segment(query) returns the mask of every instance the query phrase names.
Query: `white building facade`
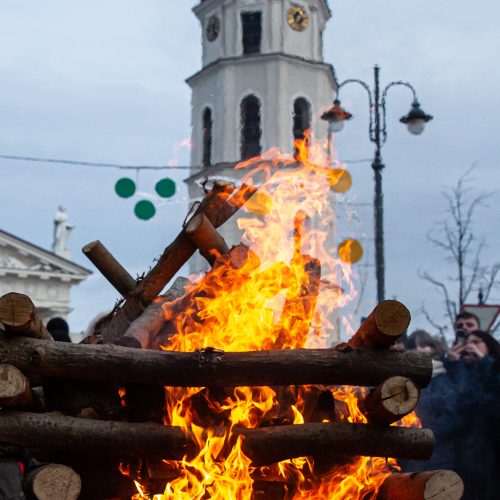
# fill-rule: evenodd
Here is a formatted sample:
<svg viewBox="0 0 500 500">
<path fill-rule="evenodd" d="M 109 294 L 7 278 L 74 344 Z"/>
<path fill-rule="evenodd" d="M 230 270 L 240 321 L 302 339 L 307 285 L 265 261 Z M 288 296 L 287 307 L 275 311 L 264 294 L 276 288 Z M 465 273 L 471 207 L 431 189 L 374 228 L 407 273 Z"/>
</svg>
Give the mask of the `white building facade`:
<svg viewBox="0 0 500 500">
<path fill-rule="evenodd" d="M 202 30 L 202 69 L 186 80 L 192 89 L 192 166 L 206 166 L 226 162 L 237 162 L 265 151 L 272 147 L 277 147 L 284 153 L 293 153 L 293 141 L 299 130 L 311 127 L 316 136 L 326 137 L 326 124 L 317 118 L 331 104 L 336 88 L 333 67 L 323 61 L 323 32 L 331 15 L 327 2 L 323 0 L 204 0 L 193 9 L 200 22 Z"/>
<path fill-rule="evenodd" d="M 61 317 L 66 319 L 72 309 L 70 305 L 70 288 L 86 279 L 92 272 L 83 267 L 61 256 L 37 246 L 7 232 L 0 230 L 0 296 L 10 292 L 24 293 L 30 297 L 37 308 L 37 312 L 45 323 L 53 317 Z"/>
<path fill-rule="evenodd" d="M 202 195 L 199 182 L 207 176 L 237 181 L 242 172 L 233 170 L 235 163 L 256 156 L 276 146 L 283 154 L 293 154 L 294 139 L 303 137 L 304 130 L 311 129 L 314 137 L 327 138 L 327 124 L 318 117 L 332 104 L 337 88 L 333 67 L 323 61 L 323 33 L 331 14 L 327 0 L 204 0 L 192 9 L 200 22 L 202 33 L 202 69 L 186 80 L 192 90 L 192 138 L 191 175 L 187 180 L 191 201 L 199 199 Z M 232 218 L 220 230 L 230 246 L 241 242 L 241 233 Z M 195 273 L 205 270 L 208 264 L 197 254 L 190 262 L 190 272 Z"/>
</svg>

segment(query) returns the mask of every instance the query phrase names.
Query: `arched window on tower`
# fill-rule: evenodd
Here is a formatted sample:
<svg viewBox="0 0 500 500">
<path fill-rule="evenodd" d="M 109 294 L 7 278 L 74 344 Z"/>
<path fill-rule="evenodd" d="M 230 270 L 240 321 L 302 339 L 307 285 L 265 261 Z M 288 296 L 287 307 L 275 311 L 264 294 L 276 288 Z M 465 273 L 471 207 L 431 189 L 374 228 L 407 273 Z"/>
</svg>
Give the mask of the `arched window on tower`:
<svg viewBox="0 0 500 500">
<path fill-rule="evenodd" d="M 305 131 L 311 127 L 311 105 L 305 98 L 301 97 L 294 100 L 293 119 L 293 133 L 294 139 L 304 139 L 305 135 Z"/>
<path fill-rule="evenodd" d="M 244 160 L 260 154 L 261 152 L 261 146 L 260 142 L 262 133 L 261 128 L 261 107 L 259 99 L 253 95 L 249 95 L 242 100 L 240 108 L 241 110 L 241 158 Z"/>
<path fill-rule="evenodd" d="M 305 98 L 301 97 L 294 100 L 293 117 L 293 134 L 294 140 L 301 139 L 305 139 L 305 131 L 311 128 L 311 105 Z M 298 155 L 298 150 L 294 146 L 294 155 L 296 159 Z"/>
<path fill-rule="evenodd" d="M 212 141 L 212 113 L 210 108 L 206 108 L 203 113 L 203 118 L 202 116 L 203 124 L 203 135 L 202 133 L 203 141 L 203 156 L 202 158 L 203 166 L 206 167 L 211 165 Z"/>
</svg>

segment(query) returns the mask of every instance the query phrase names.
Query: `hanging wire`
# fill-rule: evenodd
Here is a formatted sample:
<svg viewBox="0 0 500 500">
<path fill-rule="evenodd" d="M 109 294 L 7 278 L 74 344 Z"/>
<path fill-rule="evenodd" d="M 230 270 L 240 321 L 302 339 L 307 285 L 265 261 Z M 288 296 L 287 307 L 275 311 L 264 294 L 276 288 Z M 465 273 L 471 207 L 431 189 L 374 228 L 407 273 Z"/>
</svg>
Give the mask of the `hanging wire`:
<svg viewBox="0 0 500 500">
<path fill-rule="evenodd" d="M 202 170 L 207 167 L 199 166 L 193 166 L 153 165 L 128 165 L 116 163 L 108 163 L 72 160 L 62 159 L 12 155 L 0 154 L 0 159 L 18 161 L 24 161 L 42 163 L 59 164 L 90 167 L 107 168 L 111 168 L 123 170 L 134 170 L 138 171 L 143 170 Z M 356 159 L 352 160 L 342 160 L 342 163 L 348 164 L 371 163 L 373 159 Z"/>
</svg>

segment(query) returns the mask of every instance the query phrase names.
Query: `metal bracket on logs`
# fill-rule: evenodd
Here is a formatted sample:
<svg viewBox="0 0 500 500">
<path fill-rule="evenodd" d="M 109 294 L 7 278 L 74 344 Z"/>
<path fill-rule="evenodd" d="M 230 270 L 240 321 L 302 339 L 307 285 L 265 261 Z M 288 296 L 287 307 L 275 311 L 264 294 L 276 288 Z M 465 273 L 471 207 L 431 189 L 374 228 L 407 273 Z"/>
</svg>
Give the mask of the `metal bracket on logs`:
<svg viewBox="0 0 500 500">
<path fill-rule="evenodd" d="M 207 348 L 197 349 L 196 350 L 199 360 L 199 364 L 200 368 L 203 364 L 208 364 L 212 365 L 215 370 L 215 364 L 219 361 L 221 361 L 224 354 L 224 350 L 218 349 L 211 347 L 205 347 Z"/>
</svg>

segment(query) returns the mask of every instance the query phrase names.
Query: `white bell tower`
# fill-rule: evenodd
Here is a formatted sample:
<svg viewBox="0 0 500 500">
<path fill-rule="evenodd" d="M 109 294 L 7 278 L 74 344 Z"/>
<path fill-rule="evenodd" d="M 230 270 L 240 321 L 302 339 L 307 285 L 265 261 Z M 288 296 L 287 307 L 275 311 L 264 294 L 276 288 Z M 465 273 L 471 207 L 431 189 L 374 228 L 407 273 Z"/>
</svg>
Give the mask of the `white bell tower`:
<svg viewBox="0 0 500 500">
<path fill-rule="evenodd" d="M 315 137 L 327 138 L 327 123 L 319 119 L 322 112 L 330 106 L 336 90 L 336 84 L 333 67 L 323 61 L 323 32 L 331 14 L 327 0 L 203 0 L 192 9 L 200 22 L 202 30 L 202 69 L 186 80 L 192 89 L 192 131 L 191 176 L 186 180 L 192 200 L 199 199 L 201 192 L 198 181 L 208 176 L 238 179 L 241 173 L 233 170 L 234 163 L 260 154 L 273 147 L 278 147 L 282 153 L 292 154 L 294 138 L 302 137 L 305 130 L 311 128 Z M 229 246 L 241 242 L 241 234 L 232 219 L 220 229 Z M 208 266 L 199 255 L 190 261 L 190 272 L 199 272 Z"/>
<path fill-rule="evenodd" d="M 206 166 L 226 162 L 237 162 L 276 146 L 284 153 L 292 153 L 294 136 L 313 125 L 313 131 L 326 138 L 326 124 L 317 119 L 320 111 L 330 104 L 336 87 L 333 67 L 323 61 L 323 32 L 331 14 L 326 0 L 203 0 L 193 10 L 202 25 L 202 69 L 186 80 L 192 89 L 192 166 Z"/>
</svg>

